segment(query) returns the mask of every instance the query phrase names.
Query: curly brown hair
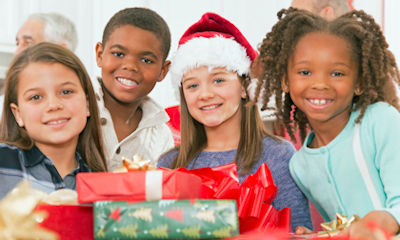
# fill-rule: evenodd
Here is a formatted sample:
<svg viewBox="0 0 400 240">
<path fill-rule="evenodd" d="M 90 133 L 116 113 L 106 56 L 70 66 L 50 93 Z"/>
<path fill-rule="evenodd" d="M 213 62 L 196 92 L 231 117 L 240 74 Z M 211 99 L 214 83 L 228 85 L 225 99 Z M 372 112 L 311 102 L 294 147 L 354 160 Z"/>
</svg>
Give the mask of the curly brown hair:
<svg viewBox="0 0 400 240">
<path fill-rule="evenodd" d="M 307 34 L 314 32 L 322 32 L 335 35 L 346 40 L 351 48 L 352 52 L 352 58 L 357 62 L 358 70 L 358 83 L 362 90 L 361 94 L 353 97 L 353 106 L 352 111 L 361 110 L 356 122 L 360 122 L 368 106 L 373 103 L 381 101 L 389 103 L 400 111 L 398 100 L 393 82 L 399 83 L 399 73 L 394 56 L 388 49 L 388 45 L 379 26 L 372 17 L 363 11 L 354 10 L 335 19 L 330 21 L 306 11 L 293 8 L 279 10 L 278 15 L 279 20 L 263 40 L 259 47 L 260 54 L 256 60 L 253 70 L 259 81 L 256 90 L 256 99 L 261 99 L 263 110 L 267 108 L 271 96 L 275 97 L 276 110 L 275 114 L 278 121 L 282 122 L 292 140 L 296 142 L 294 134 L 298 130 L 302 143 L 305 139 L 307 132 L 311 127 L 304 113 L 295 106 L 289 94 L 283 92 L 281 83 L 287 73 L 289 59 L 293 53 L 299 40 Z"/>
</svg>

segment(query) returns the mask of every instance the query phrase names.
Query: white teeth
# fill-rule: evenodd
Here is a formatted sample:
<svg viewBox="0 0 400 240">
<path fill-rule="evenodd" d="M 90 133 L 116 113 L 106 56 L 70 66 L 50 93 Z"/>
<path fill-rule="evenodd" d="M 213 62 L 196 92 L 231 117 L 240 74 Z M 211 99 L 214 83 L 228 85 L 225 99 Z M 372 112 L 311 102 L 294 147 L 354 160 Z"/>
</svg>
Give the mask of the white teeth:
<svg viewBox="0 0 400 240">
<path fill-rule="evenodd" d="M 133 81 L 123 78 L 117 78 L 118 81 L 125 85 L 130 86 L 135 86 L 138 84 L 134 81 Z"/>
<path fill-rule="evenodd" d="M 47 123 L 49 125 L 54 125 L 62 123 L 68 121 L 66 120 L 60 120 L 56 121 L 52 121 Z"/>
<path fill-rule="evenodd" d="M 328 101 L 325 99 L 310 99 L 310 102 L 316 105 L 325 105 Z"/>
<path fill-rule="evenodd" d="M 218 107 L 218 105 L 214 105 L 210 106 L 200 108 L 203 110 L 209 110 L 214 109 Z"/>
</svg>

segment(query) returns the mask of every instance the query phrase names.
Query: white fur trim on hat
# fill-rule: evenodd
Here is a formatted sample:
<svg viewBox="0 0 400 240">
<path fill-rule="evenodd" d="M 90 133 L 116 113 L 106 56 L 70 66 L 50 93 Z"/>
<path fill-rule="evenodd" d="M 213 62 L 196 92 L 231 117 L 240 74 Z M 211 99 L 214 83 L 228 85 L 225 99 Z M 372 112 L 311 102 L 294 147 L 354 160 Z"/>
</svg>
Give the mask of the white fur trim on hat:
<svg viewBox="0 0 400 240">
<path fill-rule="evenodd" d="M 173 58 L 172 59 L 170 70 L 172 84 L 176 93 L 178 100 L 179 98 L 179 92 L 178 90 L 181 85 L 182 78 L 188 71 L 201 66 L 207 66 L 212 68 L 219 67 L 224 67 L 228 70 L 237 72 L 240 76 L 244 74 L 249 75 L 250 71 L 251 61 L 246 52 L 246 49 L 235 40 L 220 36 L 216 36 L 211 38 L 200 37 L 194 38 L 180 45 Z"/>
</svg>

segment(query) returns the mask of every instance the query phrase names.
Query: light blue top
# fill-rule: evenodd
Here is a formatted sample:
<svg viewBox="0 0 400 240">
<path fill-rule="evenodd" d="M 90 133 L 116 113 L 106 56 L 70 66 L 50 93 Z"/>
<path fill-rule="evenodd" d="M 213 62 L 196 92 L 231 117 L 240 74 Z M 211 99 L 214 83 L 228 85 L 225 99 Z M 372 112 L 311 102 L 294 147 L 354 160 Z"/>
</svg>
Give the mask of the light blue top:
<svg viewBox="0 0 400 240">
<path fill-rule="evenodd" d="M 313 203 L 326 221 L 334 220 L 337 212 L 349 216 L 356 214 L 362 217 L 371 211 L 375 210 L 363 178 L 357 166 L 353 149 L 353 141 L 355 121 L 360 111 L 356 111 L 351 114 L 349 122 L 336 138 L 326 146 L 312 149 L 307 147 L 315 135 L 313 131 L 307 136 L 304 146 L 290 159 L 290 171 L 294 179 L 302 191 Z M 400 222 L 400 153 L 399 149 L 400 125 L 400 113 L 393 107 L 386 103 L 380 102 L 370 105 L 367 109 L 359 127 L 361 143 L 361 149 L 367 164 L 367 167 L 383 209 L 376 210 L 386 210 L 394 216 L 398 223 Z"/>
</svg>

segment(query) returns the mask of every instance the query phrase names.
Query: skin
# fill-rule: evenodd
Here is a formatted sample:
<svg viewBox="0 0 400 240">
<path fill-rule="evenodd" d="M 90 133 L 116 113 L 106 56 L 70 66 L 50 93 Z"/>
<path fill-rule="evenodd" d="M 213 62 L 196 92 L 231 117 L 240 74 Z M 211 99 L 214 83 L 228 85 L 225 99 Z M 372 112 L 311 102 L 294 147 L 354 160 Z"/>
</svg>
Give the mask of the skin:
<svg viewBox="0 0 400 240">
<path fill-rule="evenodd" d="M 14 53 L 14 55 L 16 55 L 26 48 L 30 46 L 32 46 L 38 43 L 43 42 L 45 41 L 44 30 L 44 24 L 42 21 L 34 19 L 29 19 L 21 26 L 17 34 L 16 39 L 16 45 L 17 47 Z"/>
<path fill-rule="evenodd" d="M 310 147 L 318 148 L 326 145 L 330 142 L 340 133 L 347 123 L 349 119 L 353 96 L 361 92 L 358 86 L 358 65 L 351 55 L 351 50 L 346 40 L 330 34 L 313 32 L 306 35 L 299 40 L 294 52 L 289 60 L 287 77 L 282 81 L 282 85 L 283 89 L 290 93 L 292 99 L 296 106 L 300 108 L 306 115 L 315 133 L 315 137 L 311 143 Z M 383 211 L 372 211 L 341 233 L 353 239 L 377 239 L 376 230 L 369 227 L 369 223 L 374 222 L 381 229 L 391 234 L 395 234 L 399 231 L 399 227 L 393 216 L 387 212 Z M 312 231 L 302 226 L 295 229 L 296 234 L 310 233 Z"/>
<path fill-rule="evenodd" d="M 86 96 L 78 78 L 74 71 L 63 65 L 58 63 L 31 63 L 19 74 L 18 95 L 18 103 L 11 103 L 10 106 L 14 115 L 15 119 L 20 127 L 24 127 L 39 149 L 52 160 L 61 176 L 64 177 L 78 166 L 75 156 L 79 135 L 83 130 L 86 125 L 89 112 L 87 105 Z"/>
<path fill-rule="evenodd" d="M 224 68 L 215 68 L 209 71 L 208 67 L 204 66 L 190 70 L 184 75 L 182 80 L 182 84 L 185 100 L 187 104 L 189 112 L 193 118 L 204 125 L 205 130 L 207 137 L 207 147 L 203 150 L 210 151 L 223 151 L 237 148 L 240 135 L 240 131 L 241 113 L 240 109 L 241 99 L 246 97 L 246 93 L 236 72 L 228 71 Z"/>
<path fill-rule="evenodd" d="M 358 79 L 358 66 L 350 54 L 351 52 L 350 48 L 345 40 L 336 36 L 324 33 L 319 33 L 316 32 L 307 34 L 300 39 L 288 63 L 288 67 L 287 76 L 282 83 L 284 89 L 288 90 L 293 101 L 306 115 L 315 133 L 315 137 L 311 143 L 311 147 L 318 147 L 325 146 L 337 136 L 342 130 L 349 120 L 353 97 L 356 91 Z"/>
<path fill-rule="evenodd" d="M 115 29 L 112 33 L 104 46 L 98 42 L 96 46 L 96 55 L 97 65 L 101 68 L 104 87 L 104 101 L 106 108 L 110 111 L 113 121 L 115 130 L 119 141 L 131 134 L 137 127 L 142 117 L 142 113 L 139 107 L 142 99 L 148 95 L 154 87 L 156 83 L 163 80 L 169 69 L 170 61 L 163 61 L 163 55 L 160 41 L 152 32 L 136 27 L 129 25 L 125 25 Z"/>
<path fill-rule="evenodd" d="M 327 19 L 328 20 L 332 20 L 337 17 L 335 11 L 331 6 L 327 6 L 320 11 L 317 11 L 314 7 L 313 0 L 293 0 L 291 4 L 291 7 L 301 9 L 308 11 L 309 11 L 322 17 Z"/>
</svg>

